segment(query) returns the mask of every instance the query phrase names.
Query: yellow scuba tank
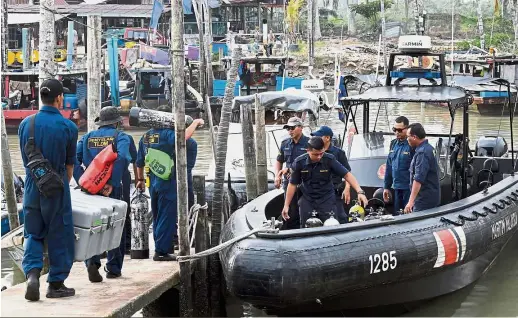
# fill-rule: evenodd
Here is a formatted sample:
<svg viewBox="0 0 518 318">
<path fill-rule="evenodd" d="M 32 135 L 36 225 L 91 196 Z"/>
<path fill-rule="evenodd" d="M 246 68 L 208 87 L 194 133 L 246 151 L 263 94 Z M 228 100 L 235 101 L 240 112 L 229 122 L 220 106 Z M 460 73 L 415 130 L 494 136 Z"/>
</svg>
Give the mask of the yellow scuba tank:
<svg viewBox="0 0 518 318">
<path fill-rule="evenodd" d="M 364 208 L 360 205 L 359 201 L 355 201 L 355 205 L 352 206 L 349 211 L 349 222 L 352 222 L 363 221 L 365 217 L 365 212 Z"/>
<path fill-rule="evenodd" d="M 145 184 L 147 188 L 150 188 L 150 181 L 149 172 L 150 170 L 148 166 L 146 164 L 144 168 L 145 172 Z"/>
</svg>

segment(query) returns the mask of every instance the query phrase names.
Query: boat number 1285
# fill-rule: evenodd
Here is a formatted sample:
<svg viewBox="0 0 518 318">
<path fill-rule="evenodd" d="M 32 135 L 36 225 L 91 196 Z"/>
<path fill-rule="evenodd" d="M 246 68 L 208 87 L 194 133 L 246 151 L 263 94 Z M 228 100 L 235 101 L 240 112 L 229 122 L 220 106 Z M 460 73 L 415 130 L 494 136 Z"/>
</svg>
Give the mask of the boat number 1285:
<svg viewBox="0 0 518 318">
<path fill-rule="evenodd" d="M 388 252 L 384 252 L 380 254 L 369 255 L 370 267 L 370 274 L 374 274 L 387 271 L 390 269 L 395 269 L 397 265 L 396 251 L 392 251 Z"/>
</svg>

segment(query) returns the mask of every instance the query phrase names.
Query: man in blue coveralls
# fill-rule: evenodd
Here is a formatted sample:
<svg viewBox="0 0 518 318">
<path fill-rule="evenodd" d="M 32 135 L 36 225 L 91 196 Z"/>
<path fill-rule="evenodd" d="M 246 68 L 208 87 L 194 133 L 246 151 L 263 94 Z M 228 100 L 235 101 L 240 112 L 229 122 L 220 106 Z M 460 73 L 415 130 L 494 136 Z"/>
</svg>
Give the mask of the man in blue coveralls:
<svg viewBox="0 0 518 318">
<path fill-rule="evenodd" d="M 276 188 L 280 188 L 282 180 L 282 185 L 285 192 L 285 199 L 287 194 L 286 190 L 288 186 L 290 174 L 289 172 L 292 164 L 296 158 L 306 153 L 307 144 L 309 137 L 303 135 L 302 131 L 303 127 L 302 120 L 298 117 L 291 117 L 283 128 L 288 130 L 290 137 L 285 139 L 281 142 L 280 148 L 274 168 L 275 175 L 276 175 L 274 184 Z M 295 199 L 290 202 L 289 218 L 287 220 L 283 225 L 284 229 L 296 229 L 300 227 L 299 216 L 299 209 L 297 203 L 298 199 L 296 193 L 294 193 Z M 286 163 L 286 168 L 282 168 L 283 163 Z"/>
<path fill-rule="evenodd" d="M 105 187 L 101 190 L 101 194 L 115 199 L 122 200 L 122 180 L 124 171 L 128 169 L 129 162 L 131 162 L 130 147 L 131 140 L 127 134 L 119 130 L 122 124 L 122 118 L 119 113 L 117 108 L 112 106 L 108 106 L 101 109 L 100 115 L 96 120 L 95 124 L 99 126 L 99 128 L 84 135 L 77 145 L 77 159 L 78 165 L 74 172 L 74 178 L 78 181 L 84 172 L 82 164 L 87 168 L 91 164 L 93 160 L 107 145 L 111 145 L 116 137 L 117 160 L 114 162 L 112 174 Z M 125 231 L 124 229 L 121 238 L 120 246 L 107 252 L 107 262 L 105 267 L 106 277 L 110 279 L 120 277 L 125 253 Z M 85 261 L 87 268 L 89 280 L 94 283 L 103 281 L 103 277 L 98 273 L 101 266 L 100 256 L 98 255 Z"/>
<path fill-rule="evenodd" d="M 332 181 L 332 175 L 340 176 L 345 179 L 358 194 L 358 199 L 366 206 L 368 202 L 364 192 L 359 185 L 355 177 L 330 154 L 324 151 L 324 143 L 321 137 L 312 137 L 308 142 L 307 149 L 307 153 L 295 159 L 291 167 L 291 175 L 282 212 L 282 217 L 286 220 L 290 219 L 289 213 L 290 205 L 299 184 L 302 194 L 298 202 L 300 217 L 300 228 L 303 228 L 313 209 L 319 213 L 319 218 L 324 222 L 329 217 L 328 213 L 336 210 L 336 205 L 335 190 Z"/>
<path fill-rule="evenodd" d="M 394 187 L 394 208 L 393 215 L 399 215 L 408 202 L 410 195 L 410 178 L 409 169 L 414 153 L 413 149 L 411 148 L 407 139 L 407 130 L 409 123 L 408 118 L 401 116 L 396 118 L 393 130 L 397 138 L 391 141 L 389 154 L 387 158 L 385 171 L 383 196 L 385 202 L 389 202 L 390 194 L 390 189 Z"/>
<path fill-rule="evenodd" d="M 344 186 L 343 177 L 339 175 L 333 175 L 332 179 L 335 191 L 336 205 L 336 211 L 335 209 L 337 220 L 342 224 L 347 223 L 348 219 L 344 207 L 344 202 L 349 205 L 350 201 L 350 184 L 346 182 Z M 345 152 L 341 149 L 331 144 L 333 135 L 333 132 L 331 128 L 327 126 L 323 126 L 318 130 L 310 135 L 321 137 L 324 142 L 324 151 L 327 153 L 332 154 L 339 163 L 349 171 L 351 171 L 351 168 L 348 162 Z"/>
<path fill-rule="evenodd" d="M 75 239 L 72 218 L 72 212 L 69 182 L 72 177 L 75 160 L 78 131 L 75 124 L 62 116 L 58 109 L 63 107 L 63 96 L 64 90 L 62 84 L 53 78 L 45 81 L 41 84 L 40 93 L 42 106 L 40 110 L 35 116 L 34 137 L 36 145 L 55 171 L 63 176 L 64 192 L 48 199 L 40 194 L 27 166 L 28 158 L 24 150 L 29 137 L 32 116 L 23 120 L 18 131 L 21 152 L 26 174 L 25 183 L 25 191 L 23 200 L 25 249 L 22 264 L 24 273 L 27 279 L 27 287 L 25 298 L 31 301 L 39 301 L 39 279 L 43 263 L 44 240 L 47 240 L 50 266 L 47 280 L 49 284 L 46 297 L 51 298 L 69 297 L 75 295 L 75 289 L 64 286 L 64 281 L 68 276 L 74 260 L 74 245 Z"/>
<path fill-rule="evenodd" d="M 153 215 L 153 236 L 155 244 L 155 253 L 153 257 L 153 261 L 172 261 L 176 260 L 172 246 L 173 240 L 177 234 L 177 194 L 176 169 L 173 165 L 168 181 L 160 178 L 150 171 L 149 173 L 150 183 L 151 207 Z M 141 189 L 145 189 L 144 174 L 145 158 L 149 148 L 156 149 L 169 155 L 174 163 L 176 158 L 175 145 L 175 130 L 172 128 L 154 128 L 147 131 L 140 139 L 136 164 L 137 164 L 138 180 L 137 187 Z M 189 154 L 196 143 L 191 137 L 196 127 L 203 124 L 203 119 L 196 119 L 186 130 L 186 140 L 187 154 Z M 195 166 L 193 162 L 188 162 L 187 167 Z M 197 158 L 188 155 L 188 161 Z"/>
<path fill-rule="evenodd" d="M 409 201 L 404 210 L 405 213 L 417 212 L 436 207 L 440 205 L 440 188 L 439 167 L 436 159 L 434 155 L 434 149 L 428 142 L 424 128 L 420 123 L 415 123 L 408 126 L 408 141 L 411 147 L 415 148 L 415 153 L 410 166 L 411 193 Z"/>
</svg>

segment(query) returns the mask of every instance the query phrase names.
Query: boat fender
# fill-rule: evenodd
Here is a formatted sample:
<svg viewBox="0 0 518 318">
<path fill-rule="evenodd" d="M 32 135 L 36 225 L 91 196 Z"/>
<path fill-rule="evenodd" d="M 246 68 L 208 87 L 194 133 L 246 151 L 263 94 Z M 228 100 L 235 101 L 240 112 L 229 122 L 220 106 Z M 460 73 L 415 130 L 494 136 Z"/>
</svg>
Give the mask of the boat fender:
<svg viewBox="0 0 518 318">
<path fill-rule="evenodd" d="M 102 190 L 111 177 L 113 169 L 113 164 L 117 158 L 117 152 L 116 141 L 118 136 L 118 132 L 116 132 L 112 143 L 106 146 L 101 152 L 96 155 L 91 163 L 80 178 L 78 184 L 82 190 L 90 194 L 97 194 Z"/>
<path fill-rule="evenodd" d="M 306 228 L 310 228 L 323 226 L 323 224 L 322 222 L 317 216 L 318 213 L 314 210 L 312 213 L 312 216 L 306 221 L 305 226 Z"/>
<path fill-rule="evenodd" d="M 330 212 L 330 217 L 324 222 L 323 226 L 333 226 L 338 225 L 340 224 L 337 219 L 334 218 L 334 213 L 332 212 Z"/>
</svg>

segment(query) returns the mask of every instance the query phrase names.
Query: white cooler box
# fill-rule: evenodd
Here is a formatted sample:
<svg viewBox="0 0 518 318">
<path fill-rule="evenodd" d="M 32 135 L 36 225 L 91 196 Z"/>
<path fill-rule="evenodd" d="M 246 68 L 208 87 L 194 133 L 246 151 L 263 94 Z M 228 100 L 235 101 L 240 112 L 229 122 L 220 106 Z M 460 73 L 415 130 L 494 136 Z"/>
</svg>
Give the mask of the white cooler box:
<svg viewBox="0 0 518 318">
<path fill-rule="evenodd" d="M 127 210 L 127 202 L 98 195 L 90 195 L 78 189 L 71 188 L 71 196 L 73 219 L 75 238 L 75 261 L 83 261 L 106 251 L 119 247 L 125 221 Z"/>
</svg>

